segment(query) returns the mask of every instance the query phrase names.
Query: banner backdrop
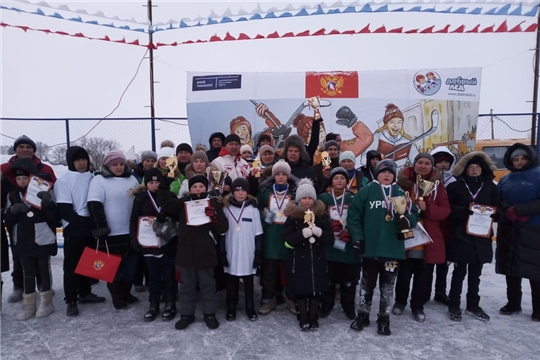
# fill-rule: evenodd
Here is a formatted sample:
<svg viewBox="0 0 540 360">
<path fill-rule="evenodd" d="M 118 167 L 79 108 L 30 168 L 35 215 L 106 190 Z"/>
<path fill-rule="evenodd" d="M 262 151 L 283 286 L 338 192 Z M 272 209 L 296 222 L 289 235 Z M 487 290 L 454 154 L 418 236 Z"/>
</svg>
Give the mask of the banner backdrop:
<svg viewBox="0 0 540 360">
<path fill-rule="evenodd" d="M 218 131 L 224 134 L 235 133 L 239 135 L 243 144 L 249 144 L 254 150 L 260 134 L 270 134 L 277 153 L 282 149 L 285 138 L 292 134 L 299 134 L 305 142 L 309 142 L 314 112 L 307 99 L 316 96 L 320 97 L 320 112 L 324 121 L 319 138 L 322 146 L 326 134 L 331 132 L 341 135 L 341 151 L 352 150 L 357 158 L 357 165 L 364 165 L 367 150 L 379 150 L 386 158 L 391 158 L 401 167 L 412 163 L 418 152 L 429 151 L 440 145 L 446 145 L 458 156 L 474 150 L 479 102 L 481 75 L 481 68 L 453 68 L 386 71 L 281 72 L 277 73 L 252 72 L 222 73 L 188 73 L 187 111 L 192 144 L 204 144 L 207 148 L 210 134 Z"/>
</svg>

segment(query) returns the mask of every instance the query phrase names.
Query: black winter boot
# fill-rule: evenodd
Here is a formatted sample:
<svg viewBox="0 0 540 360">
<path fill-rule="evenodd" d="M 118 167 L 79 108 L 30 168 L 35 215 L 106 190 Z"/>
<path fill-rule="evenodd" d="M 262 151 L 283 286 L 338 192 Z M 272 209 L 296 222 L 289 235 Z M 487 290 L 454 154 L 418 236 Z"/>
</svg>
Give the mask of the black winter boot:
<svg viewBox="0 0 540 360">
<path fill-rule="evenodd" d="M 370 324 L 369 317 L 369 313 L 365 312 L 358 312 L 358 314 L 353 322 L 351 323 L 350 328 L 356 331 L 360 331 Z"/>
<path fill-rule="evenodd" d="M 204 314 L 204 320 L 206 324 L 209 329 L 216 329 L 219 327 L 219 323 L 215 315 L 216 314 Z"/>
<path fill-rule="evenodd" d="M 176 303 L 174 302 L 167 302 L 165 305 L 164 311 L 162 315 L 162 321 L 169 321 L 174 319 L 175 318 L 177 309 L 176 308 Z"/>
<path fill-rule="evenodd" d="M 521 305 L 509 302 L 505 305 L 505 306 L 500 309 L 499 313 L 502 315 L 507 315 L 520 314 L 522 311 Z"/>
<path fill-rule="evenodd" d="M 309 324 L 309 330 L 312 331 L 317 331 L 319 327 L 318 318 L 319 320 L 319 298 L 315 297 L 311 297 L 313 298 L 309 298 L 309 310 L 308 314 Z"/>
<path fill-rule="evenodd" d="M 389 316 L 387 315 L 378 315 L 378 321 L 377 319 L 378 328 L 377 333 L 381 335 L 391 335 L 390 327 L 390 323 Z"/>
<path fill-rule="evenodd" d="M 107 287 L 111 295 L 113 303 L 114 308 L 117 310 L 123 310 L 127 309 L 127 305 L 126 301 L 123 300 L 122 295 L 122 291 L 118 282 L 114 282 L 112 283 L 107 283 Z"/>
<path fill-rule="evenodd" d="M 146 322 L 150 322 L 154 320 L 159 313 L 160 312 L 159 307 L 159 303 L 157 302 L 150 302 L 150 305 L 148 310 L 144 316 L 144 321 Z"/>
<path fill-rule="evenodd" d="M 258 319 L 258 316 L 254 306 L 254 300 L 252 299 L 250 300 L 246 300 L 245 307 L 246 314 L 248 318 L 250 321 L 254 321 Z"/>
<path fill-rule="evenodd" d="M 195 316 L 193 315 L 181 315 L 181 316 L 180 320 L 175 323 L 175 328 L 178 330 L 182 330 L 186 329 L 189 325 L 195 321 Z"/>
<path fill-rule="evenodd" d="M 297 318 L 299 322 L 299 326 L 302 331 L 308 331 L 309 329 L 308 309 L 307 298 L 298 298 L 296 301 L 296 305 L 298 313 Z"/>
<path fill-rule="evenodd" d="M 66 315 L 70 317 L 74 317 L 79 315 L 79 310 L 77 304 L 77 302 L 68 302 L 67 305 Z"/>
<path fill-rule="evenodd" d="M 234 300 L 227 300 L 226 319 L 228 321 L 235 321 L 236 317 L 236 308 L 237 302 Z"/>
<path fill-rule="evenodd" d="M 121 287 L 122 297 L 125 302 L 129 304 L 133 304 L 138 302 L 139 300 L 137 297 L 133 296 L 130 292 L 132 287 L 132 283 L 123 281 L 121 283 L 120 281 Z"/>
</svg>

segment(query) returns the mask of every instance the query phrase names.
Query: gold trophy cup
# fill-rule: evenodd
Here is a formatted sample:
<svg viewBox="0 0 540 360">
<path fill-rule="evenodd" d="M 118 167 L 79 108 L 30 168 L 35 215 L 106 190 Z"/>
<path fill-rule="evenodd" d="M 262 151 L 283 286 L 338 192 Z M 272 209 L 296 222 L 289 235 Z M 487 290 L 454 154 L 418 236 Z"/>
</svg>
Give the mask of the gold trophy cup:
<svg viewBox="0 0 540 360">
<path fill-rule="evenodd" d="M 252 164 L 252 168 L 257 169 L 257 174 L 256 172 L 255 177 L 259 178 L 261 176 L 261 172 L 262 164 L 260 159 L 257 158 L 253 160 Z"/>
<path fill-rule="evenodd" d="M 397 215 L 398 214 L 400 219 L 404 217 L 407 210 L 410 199 L 408 192 L 407 192 L 402 196 L 392 197 L 388 197 L 389 202 L 392 202 L 394 211 Z M 401 230 L 398 234 L 399 239 L 404 240 L 413 238 L 414 236 L 413 232 L 409 229 L 404 229 L 406 230 Z"/>
<path fill-rule="evenodd" d="M 321 154 L 322 160 L 321 160 L 323 167 L 323 169 L 331 169 L 331 159 L 327 151 L 323 151 Z"/>
<path fill-rule="evenodd" d="M 222 191 L 223 190 L 221 186 L 222 183 L 228 174 L 228 172 L 224 171 L 211 171 L 211 175 L 214 183 L 214 188 L 216 191 L 220 190 Z"/>
<path fill-rule="evenodd" d="M 312 229 L 315 221 L 315 214 L 309 208 L 306 212 L 305 210 L 304 221 L 304 223 L 307 223 L 309 228 Z M 315 239 L 314 237 L 310 237 L 309 241 L 311 244 L 315 243 Z"/>
<path fill-rule="evenodd" d="M 178 161 L 177 157 L 173 154 L 169 156 L 166 161 L 166 166 L 169 170 L 169 172 L 167 176 L 171 178 L 174 178 L 175 175 L 174 172 L 177 167 L 178 163 Z"/>
<path fill-rule="evenodd" d="M 438 186 L 439 182 L 438 180 L 434 182 L 421 179 L 420 175 L 417 176 L 417 181 L 419 192 L 418 200 L 419 200 L 423 201 L 425 196 L 426 197 L 434 190 L 436 186 Z"/>
</svg>

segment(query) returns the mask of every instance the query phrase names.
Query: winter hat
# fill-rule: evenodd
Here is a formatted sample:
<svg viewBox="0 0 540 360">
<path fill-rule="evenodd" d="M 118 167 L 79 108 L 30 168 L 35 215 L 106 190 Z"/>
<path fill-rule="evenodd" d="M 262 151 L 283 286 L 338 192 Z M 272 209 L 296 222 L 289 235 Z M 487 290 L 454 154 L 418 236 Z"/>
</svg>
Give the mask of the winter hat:
<svg viewBox="0 0 540 360">
<path fill-rule="evenodd" d="M 392 103 L 390 103 L 386 105 L 386 107 L 385 114 L 383 119 L 383 123 L 386 124 L 392 119 L 395 118 L 399 118 L 403 120 L 404 120 L 404 117 L 402 113 L 398 107 Z"/>
<path fill-rule="evenodd" d="M 173 148 L 175 147 L 174 143 L 170 140 L 163 140 L 160 145 L 160 148 L 169 147 Z"/>
<path fill-rule="evenodd" d="M 212 143 L 212 140 L 215 138 L 219 138 L 221 141 L 223 143 L 225 139 L 225 135 L 223 133 L 219 132 L 215 132 L 211 134 L 209 138 L 209 143 L 211 147 Z"/>
<path fill-rule="evenodd" d="M 31 139 L 25 135 L 22 135 L 15 140 L 13 147 L 14 150 L 16 150 L 19 145 L 24 144 L 30 145 L 33 149 L 35 153 L 36 149 L 36 143 Z"/>
<path fill-rule="evenodd" d="M 466 170 L 470 165 L 476 164 L 474 165 L 478 165 L 483 168 L 483 163 L 482 159 L 478 156 L 473 156 L 467 163 L 465 167 Z"/>
<path fill-rule="evenodd" d="M 338 134 L 336 134 L 331 132 L 327 134 L 325 140 L 326 142 L 331 141 L 335 141 L 337 138 Z"/>
<path fill-rule="evenodd" d="M 250 134 L 251 134 L 252 130 L 251 129 L 251 125 L 248 120 L 246 120 L 243 116 L 239 116 L 235 118 L 230 122 L 230 133 L 235 133 L 236 128 L 237 128 L 242 125 L 245 125 L 247 128 Z"/>
<path fill-rule="evenodd" d="M 274 148 L 272 146 L 268 145 L 264 145 L 259 148 L 259 157 L 261 157 L 265 152 L 269 151 L 275 154 Z"/>
<path fill-rule="evenodd" d="M 510 157 L 512 161 L 513 161 L 515 157 L 520 156 L 526 156 L 528 159 L 529 155 L 528 153 L 525 149 L 521 148 L 518 148 L 512 152 Z"/>
<path fill-rule="evenodd" d="M 158 181 L 161 183 L 163 179 L 162 171 L 157 168 L 153 167 L 145 171 L 144 176 L 145 181 L 145 185 L 146 185 L 151 181 Z"/>
<path fill-rule="evenodd" d="M 206 163 L 207 167 L 209 165 L 209 161 L 207 156 L 205 152 L 200 150 L 193 153 L 193 154 L 191 158 L 191 164 L 193 164 L 195 160 L 202 160 Z"/>
<path fill-rule="evenodd" d="M 88 153 L 85 149 L 81 147 L 75 151 L 71 157 L 71 161 L 77 161 L 75 160 L 86 159 L 89 163 L 90 161 L 89 155 Z"/>
<path fill-rule="evenodd" d="M 26 176 L 28 177 L 30 175 L 28 171 L 25 169 L 17 168 L 19 169 L 14 169 L 13 174 L 14 177 L 21 176 Z"/>
<path fill-rule="evenodd" d="M 384 159 L 377 163 L 374 173 L 374 177 L 377 178 L 378 174 L 383 171 L 385 170 L 389 170 L 394 176 L 395 178 L 396 174 L 396 165 L 394 161 L 390 159 Z"/>
<path fill-rule="evenodd" d="M 172 147 L 163 147 L 158 151 L 157 155 L 157 159 L 166 158 L 170 157 L 171 155 L 175 155 L 174 150 Z"/>
<path fill-rule="evenodd" d="M 354 163 L 356 160 L 354 153 L 351 151 L 345 151 L 341 153 L 339 157 L 339 162 L 340 164 L 343 160 L 348 159 L 352 161 Z"/>
<path fill-rule="evenodd" d="M 454 157 L 450 154 L 446 152 L 442 151 L 435 154 L 432 154 L 432 155 L 434 159 L 434 164 L 437 164 L 438 162 L 445 161 L 450 162 L 448 163 L 453 164 L 454 160 Z"/>
<path fill-rule="evenodd" d="M 263 142 L 261 141 L 266 141 L 271 142 L 271 137 L 267 134 L 263 134 L 258 137 L 258 139 L 257 144 L 259 145 Z"/>
<path fill-rule="evenodd" d="M 147 159 L 152 159 L 156 161 L 157 161 L 157 155 L 154 151 L 148 150 L 143 152 L 142 151 L 141 158 L 141 162 L 143 162 Z"/>
<path fill-rule="evenodd" d="M 240 154 L 241 154 L 246 151 L 249 151 L 253 156 L 253 151 L 251 147 L 249 145 L 245 144 L 246 145 L 242 145 L 240 149 Z"/>
<path fill-rule="evenodd" d="M 289 178 L 291 175 L 291 169 L 290 165 L 284 160 L 282 159 L 275 163 L 272 167 L 272 177 L 273 177 L 279 172 L 284 172 Z"/>
<path fill-rule="evenodd" d="M 225 145 L 230 142 L 237 142 L 239 144 L 241 143 L 240 138 L 237 134 L 230 134 L 225 138 L 224 145 Z"/>
<path fill-rule="evenodd" d="M 189 187 L 189 189 L 196 183 L 202 183 L 208 190 L 208 180 L 206 176 L 202 175 L 195 175 L 190 178 L 188 183 Z"/>
<path fill-rule="evenodd" d="M 332 181 L 334 176 L 340 174 L 344 176 L 348 182 L 349 178 L 349 175 L 347 170 L 346 170 L 342 167 L 337 167 L 333 169 L 332 169 L 330 173 L 330 181 Z"/>
<path fill-rule="evenodd" d="M 241 189 L 249 193 L 249 184 L 247 180 L 247 179 L 239 177 L 232 182 L 231 190 L 233 193 L 236 189 L 237 190 Z"/>
<path fill-rule="evenodd" d="M 309 197 L 316 201 L 317 197 L 315 189 L 312 182 L 309 178 L 304 178 L 298 181 L 298 185 L 296 191 L 295 199 L 300 200 L 305 197 Z"/>
<path fill-rule="evenodd" d="M 434 157 L 431 154 L 427 153 L 420 153 L 415 157 L 413 167 L 415 163 L 416 164 L 417 161 L 423 158 L 430 160 L 432 167 L 435 163 Z"/>
<path fill-rule="evenodd" d="M 122 151 L 118 150 L 113 150 L 106 154 L 104 158 L 103 164 L 107 167 L 111 164 L 116 161 L 120 161 L 124 163 L 128 163 L 127 162 L 126 158 Z"/>
<path fill-rule="evenodd" d="M 333 146 L 337 147 L 338 151 L 340 151 L 340 145 L 334 140 L 330 140 L 325 143 L 324 148 L 325 151 L 328 151 L 329 147 Z"/>
<path fill-rule="evenodd" d="M 190 153 L 191 154 L 193 154 L 193 150 L 191 146 L 189 144 L 185 143 L 180 143 L 176 148 L 176 155 L 181 151 L 186 151 Z"/>
</svg>

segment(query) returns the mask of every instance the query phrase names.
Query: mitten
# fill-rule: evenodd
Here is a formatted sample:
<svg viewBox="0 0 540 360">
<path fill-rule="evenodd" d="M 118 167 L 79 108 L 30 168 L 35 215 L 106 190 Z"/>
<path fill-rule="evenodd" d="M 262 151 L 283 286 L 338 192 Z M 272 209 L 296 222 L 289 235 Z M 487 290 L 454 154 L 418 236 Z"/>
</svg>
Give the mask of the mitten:
<svg viewBox="0 0 540 360">
<path fill-rule="evenodd" d="M 343 230 L 343 226 L 339 220 L 332 220 L 331 224 L 333 232 L 336 233 L 338 233 L 342 231 Z"/>
<path fill-rule="evenodd" d="M 51 204 L 52 200 L 52 197 L 50 193 L 46 191 L 41 191 L 36 194 L 36 195 L 38 198 L 42 200 L 42 204 L 43 206 L 47 206 Z"/>
<path fill-rule="evenodd" d="M 108 227 L 103 227 L 105 228 L 100 228 L 92 230 L 92 235 L 97 238 L 100 238 L 106 236 L 110 233 L 110 228 Z"/>
<path fill-rule="evenodd" d="M 253 263 L 253 268 L 257 268 L 261 266 L 263 261 L 263 256 L 261 254 L 257 254 L 256 252 Z"/>
<path fill-rule="evenodd" d="M 167 218 L 164 214 L 160 212 L 156 216 L 156 220 L 161 223 L 162 223 L 166 222 Z"/>
<path fill-rule="evenodd" d="M 474 212 L 470 209 L 467 207 L 465 207 L 464 213 L 465 217 L 467 217 L 474 214 Z"/>
<path fill-rule="evenodd" d="M 322 235 L 322 230 L 321 228 L 316 226 L 317 225 L 313 225 L 312 229 L 311 229 L 312 231 L 314 236 L 319 237 Z"/>
<path fill-rule="evenodd" d="M 400 217 L 397 223 L 397 227 L 399 231 L 407 230 L 410 229 L 410 222 L 408 218 L 404 216 L 402 217 Z"/>
<path fill-rule="evenodd" d="M 167 176 L 163 176 L 163 178 L 161 182 L 160 183 L 159 187 L 163 189 L 167 189 L 167 191 L 170 187 L 170 186 L 175 179 Z"/>
<path fill-rule="evenodd" d="M 356 241 L 354 242 L 353 243 L 353 248 L 357 254 L 361 255 L 365 253 L 365 241 Z"/>
<path fill-rule="evenodd" d="M 13 205 L 12 205 L 10 209 L 11 214 L 24 214 L 28 212 L 29 211 L 29 207 L 26 204 L 22 203 L 17 203 Z"/>
<path fill-rule="evenodd" d="M 311 237 L 312 235 L 313 237 L 313 230 L 308 227 L 306 227 L 302 229 L 302 234 L 306 239 Z"/>
<path fill-rule="evenodd" d="M 139 242 L 136 238 L 132 238 L 130 242 L 130 244 L 133 250 L 137 251 L 135 252 L 140 252 L 142 251 L 142 247 Z"/>
<path fill-rule="evenodd" d="M 219 256 L 219 260 L 220 264 L 224 267 L 229 267 L 229 263 L 227 257 L 227 253 L 221 252 L 217 255 Z"/>
<path fill-rule="evenodd" d="M 210 206 L 211 207 L 205 207 L 205 215 L 209 217 L 210 217 L 211 221 L 213 222 L 217 222 L 219 219 L 217 212 L 215 208 Z"/>
<path fill-rule="evenodd" d="M 348 231 L 347 230 L 343 230 L 345 231 L 340 232 L 338 236 L 338 237 L 341 241 L 346 242 L 346 243 L 350 241 L 350 235 Z"/>
<path fill-rule="evenodd" d="M 510 220 L 512 221 L 516 221 L 518 217 L 514 206 L 513 206 L 509 208 L 505 211 L 505 213 L 506 217 Z"/>
</svg>

